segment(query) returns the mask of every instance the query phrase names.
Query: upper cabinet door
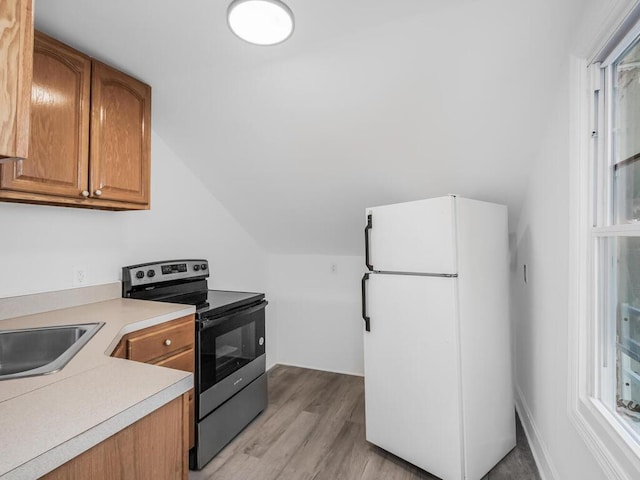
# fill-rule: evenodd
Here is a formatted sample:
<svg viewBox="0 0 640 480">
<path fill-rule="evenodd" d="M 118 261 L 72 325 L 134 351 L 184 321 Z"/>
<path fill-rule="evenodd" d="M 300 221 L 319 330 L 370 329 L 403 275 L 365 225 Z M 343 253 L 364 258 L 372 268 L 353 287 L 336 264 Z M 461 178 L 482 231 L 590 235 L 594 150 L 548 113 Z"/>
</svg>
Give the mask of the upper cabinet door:
<svg viewBox="0 0 640 480">
<path fill-rule="evenodd" d="M 1 0 L 0 5 L 0 56 L 2 63 L 0 70 L 0 158 L 27 158 L 28 154 L 29 124 L 33 45 L 33 13 L 32 0 Z"/>
<path fill-rule="evenodd" d="M 150 196 L 150 153 L 151 87 L 125 74 L 94 60 L 93 64 L 92 87 L 90 162 L 90 184 L 91 196 L 95 198 L 143 204 L 148 204 Z"/>
<path fill-rule="evenodd" d="M 88 132 L 90 103 L 91 58 L 41 33 L 36 31 L 34 49 L 29 152 L 29 159 L 3 164 L 1 186 L 5 189 L 27 192 L 66 196 L 81 199 L 88 188 Z"/>
<path fill-rule="evenodd" d="M 371 214 L 371 228 L 366 231 L 369 248 L 368 262 L 375 271 L 449 275 L 457 273 L 455 254 L 455 197 L 448 196 L 431 199 L 370 208 L 366 209 L 367 216 Z"/>
</svg>

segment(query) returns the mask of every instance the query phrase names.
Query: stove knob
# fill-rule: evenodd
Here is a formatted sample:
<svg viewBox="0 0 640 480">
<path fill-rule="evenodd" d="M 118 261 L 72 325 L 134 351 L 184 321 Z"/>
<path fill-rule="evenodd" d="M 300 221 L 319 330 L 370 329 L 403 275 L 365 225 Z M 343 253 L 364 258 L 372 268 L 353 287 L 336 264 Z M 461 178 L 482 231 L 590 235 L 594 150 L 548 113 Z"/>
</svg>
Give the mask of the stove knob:
<svg viewBox="0 0 640 480">
<path fill-rule="evenodd" d="M 195 271 L 199 271 L 200 270 L 200 266 L 196 264 L 196 265 L 193 266 L 193 270 Z"/>
<path fill-rule="evenodd" d="M 155 276 L 155 271 L 153 270 L 148 270 L 147 272 L 147 276 L 150 277 L 150 278 Z"/>
<path fill-rule="evenodd" d="M 140 271 L 136 272 L 136 278 L 140 279 L 144 278 L 144 274 L 145 275 L 143 271 Z"/>
<path fill-rule="evenodd" d="M 207 269 L 207 265 L 206 263 L 202 263 L 204 264 L 200 264 L 202 265 L 200 266 L 202 270 L 206 270 Z"/>
</svg>

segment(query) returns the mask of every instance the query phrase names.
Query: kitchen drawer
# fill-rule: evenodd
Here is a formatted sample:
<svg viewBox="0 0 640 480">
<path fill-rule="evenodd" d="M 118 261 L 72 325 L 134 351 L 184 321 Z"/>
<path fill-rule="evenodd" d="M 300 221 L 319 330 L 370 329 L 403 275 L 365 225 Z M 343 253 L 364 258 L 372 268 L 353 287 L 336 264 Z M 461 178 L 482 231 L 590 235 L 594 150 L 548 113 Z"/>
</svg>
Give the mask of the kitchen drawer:
<svg viewBox="0 0 640 480">
<path fill-rule="evenodd" d="M 152 363 L 155 365 L 174 369 L 192 372 L 194 371 L 194 348 L 190 348 L 177 354 L 172 356 L 166 357 L 159 361 Z"/>
<path fill-rule="evenodd" d="M 144 333 L 136 334 L 126 340 L 127 358 L 131 360 L 142 362 L 150 362 L 187 348 L 193 348 L 195 336 L 194 326 L 192 316 L 170 322 L 158 326 L 145 329 Z"/>
</svg>

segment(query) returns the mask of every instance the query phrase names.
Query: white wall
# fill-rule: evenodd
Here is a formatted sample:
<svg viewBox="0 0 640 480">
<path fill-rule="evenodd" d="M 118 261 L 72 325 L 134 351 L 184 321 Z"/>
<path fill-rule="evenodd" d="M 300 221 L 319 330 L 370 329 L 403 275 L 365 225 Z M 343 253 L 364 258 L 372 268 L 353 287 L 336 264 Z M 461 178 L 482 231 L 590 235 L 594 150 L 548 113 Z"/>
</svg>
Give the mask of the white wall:
<svg viewBox="0 0 640 480">
<path fill-rule="evenodd" d="M 555 105 L 545 132 L 541 136 L 540 152 L 534 160 L 524 206 L 517 229 L 515 260 L 512 270 L 512 318 L 514 323 L 515 379 L 518 408 L 544 479 L 571 480 L 603 480 L 605 476 L 570 422 L 567 412 L 568 372 L 568 357 L 569 239 L 569 131 L 569 74 L 567 65 L 562 71 L 552 101 Z M 523 281 L 523 264 L 527 264 L 528 284 Z"/>
<path fill-rule="evenodd" d="M 581 13 L 583 0 L 356 0 L 290 1 L 299 27 L 290 40 L 273 48 L 256 48 L 230 34 L 225 18 L 229 1 L 192 0 L 189 9 L 177 9 L 175 0 L 36 0 L 37 27 L 150 83 L 154 89 L 155 128 L 251 234 L 270 252 L 284 254 L 360 255 L 362 244 L 361 219 L 365 207 L 454 193 L 509 205 L 517 218 L 527 180 L 528 165 L 537 147 L 538 131 L 546 116 L 544 99 L 552 84 L 563 51 L 557 47 L 571 21 Z"/>
<path fill-rule="evenodd" d="M 365 269 L 363 256 L 301 255 L 269 255 L 268 260 L 268 296 L 270 303 L 268 320 L 277 331 L 276 348 L 278 355 L 277 362 L 285 364 L 359 375 L 363 375 L 363 322 L 361 317 L 360 280 Z"/>
<path fill-rule="evenodd" d="M 210 285 L 215 288 L 262 291 L 266 289 L 266 254 L 183 163 L 155 132 L 152 138 L 152 173 L 151 210 L 135 212 L 116 212 L 33 205 L 0 203 L 0 298 L 24 294 L 72 288 L 73 265 L 86 265 L 89 284 L 100 284 L 121 280 L 121 266 L 142 262 L 185 257 L 210 259 L 211 269 Z"/>
</svg>

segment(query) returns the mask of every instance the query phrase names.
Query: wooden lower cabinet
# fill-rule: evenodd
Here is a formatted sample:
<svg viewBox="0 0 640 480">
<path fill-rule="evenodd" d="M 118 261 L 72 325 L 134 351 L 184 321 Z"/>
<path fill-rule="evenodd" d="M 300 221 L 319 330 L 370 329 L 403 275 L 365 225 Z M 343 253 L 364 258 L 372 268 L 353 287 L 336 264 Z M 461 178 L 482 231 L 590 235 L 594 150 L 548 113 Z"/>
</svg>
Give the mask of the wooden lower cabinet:
<svg viewBox="0 0 640 480">
<path fill-rule="evenodd" d="M 184 394 L 66 463 L 41 478 L 47 480 L 184 480 L 188 479 L 188 450 L 186 446 L 187 438 L 186 431 L 183 427 L 188 418 L 188 394 Z"/>
<path fill-rule="evenodd" d="M 194 372 L 195 364 L 195 315 L 189 315 L 184 317 L 127 334 L 122 338 L 112 353 L 114 357 L 132 360 L 185 371 Z M 188 392 L 189 416 L 189 437 L 188 448 L 192 448 L 195 444 L 194 393 L 193 389 Z"/>
</svg>

